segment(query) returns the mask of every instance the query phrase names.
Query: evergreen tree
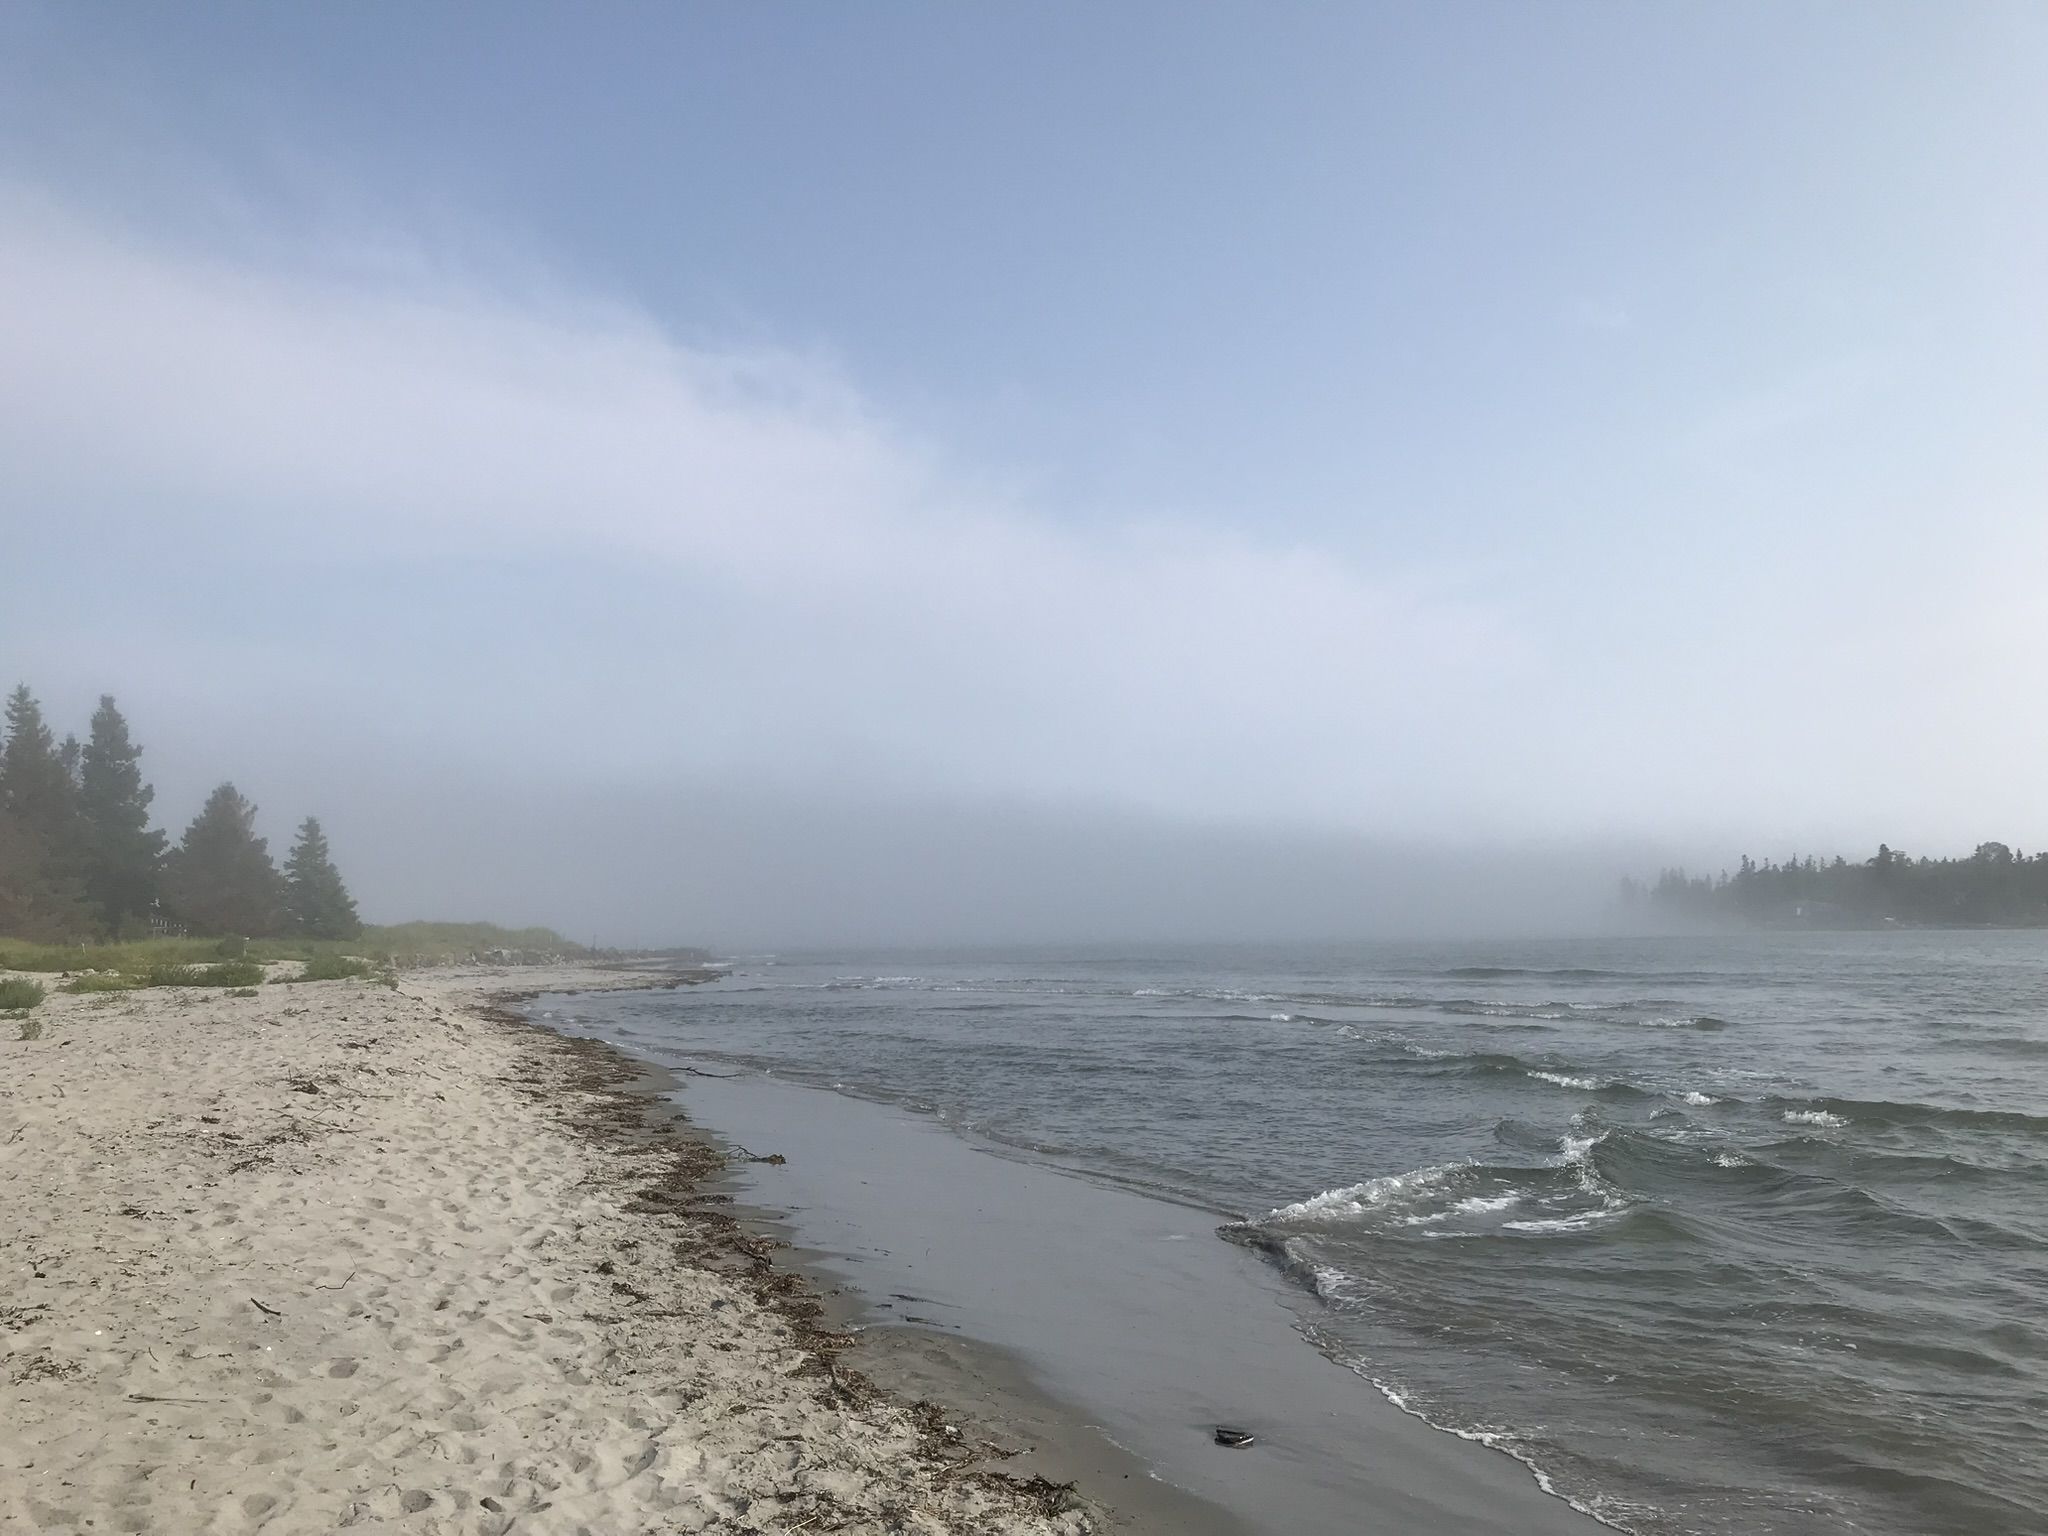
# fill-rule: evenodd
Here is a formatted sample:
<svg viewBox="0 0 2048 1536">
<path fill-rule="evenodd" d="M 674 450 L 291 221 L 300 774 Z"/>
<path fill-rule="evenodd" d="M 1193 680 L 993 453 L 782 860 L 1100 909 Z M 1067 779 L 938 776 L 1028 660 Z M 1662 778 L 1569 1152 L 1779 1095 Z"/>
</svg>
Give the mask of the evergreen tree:
<svg viewBox="0 0 2048 1536">
<path fill-rule="evenodd" d="M 11 694 L 5 707 L 7 730 L 4 748 L 0 748 L 0 805 L 37 833 L 56 842 L 68 834 L 75 809 L 75 784 L 66 749 L 58 747 L 37 702 L 23 684 Z"/>
<path fill-rule="evenodd" d="M 283 883 L 268 852 L 266 840 L 254 834 L 255 806 L 227 782 L 215 789 L 165 864 L 163 886 L 166 903 L 195 931 L 251 937 L 266 936 L 279 930 L 282 913 Z"/>
<path fill-rule="evenodd" d="M 87 923 L 79 878 L 80 853 L 75 781 L 62 749 L 57 746 L 36 701 L 24 684 L 12 692 L 5 707 L 6 739 L 0 747 L 0 929 L 14 937 L 60 940 L 77 936 Z"/>
<path fill-rule="evenodd" d="M 286 864 L 285 910 L 292 930 L 313 938 L 344 939 L 356 937 L 362 930 L 354 902 L 331 858 L 327 841 L 317 819 L 309 816 L 302 824 Z"/>
<path fill-rule="evenodd" d="M 2048 929 L 2048 854 L 2028 855 L 2001 842 L 1988 841 L 1963 858 L 1914 858 L 1885 844 L 1864 864 L 1838 856 L 1825 863 L 1812 856 L 1759 865 L 1745 856 L 1733 880 L 1694 892 L 1679 872 L 1669 872 L 1647 891 L 1650 903 L 1688 918 L 1703 917 L 1765 927 L 2013 926 Z"/>
<path fill-rule="evenodd" d="M 12 814 L 0 809 L 0 936 L 39 942 L 60 942 L 76 939 L 90 926 L 90 916 L 75 881 L 65 878 L 61 868 L 49 858 L 45 844 Z"/>
<path fill-rule="evenodd" d="M 146 917 L 156 898 L 166 836 L 148 825 L 153 788 L 143 781 L 139 768 L 141 749 L 132 742 L 126 722 L 110 695 L 102 697 L 92 718 L 90 738 L 81 755 L 79 806 L 84 826 L 86 894 L 106 931 L 116 934 Z"/>
</svg>

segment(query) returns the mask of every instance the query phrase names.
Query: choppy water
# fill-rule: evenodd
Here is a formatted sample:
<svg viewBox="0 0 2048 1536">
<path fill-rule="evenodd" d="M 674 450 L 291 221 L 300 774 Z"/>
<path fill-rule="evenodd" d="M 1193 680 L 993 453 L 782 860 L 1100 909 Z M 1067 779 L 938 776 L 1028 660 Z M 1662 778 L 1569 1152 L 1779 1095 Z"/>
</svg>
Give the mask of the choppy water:
<svg viewBox="0 0 2048 1536">
<path fill-rule="evenodd" d="M 2048 1529 L 2048 934 L 1891 933 L 1490 945 L 796 957 L 746 959 L 728 980 L 686 992 L 577 1000 L 592 1029 L 650 1051 L 721 1060 L 919 1106 L 999 1145 L 1216 1210 L 1223 1236 L 1258 1246 L 1299 1280 L 1302 1317 L 1318 1343 L 1414 1412 L 1522 1455 L 1563 1493 L 1622 1527 L 1647 1532 L 2037 1533 Z"/>
</svg>

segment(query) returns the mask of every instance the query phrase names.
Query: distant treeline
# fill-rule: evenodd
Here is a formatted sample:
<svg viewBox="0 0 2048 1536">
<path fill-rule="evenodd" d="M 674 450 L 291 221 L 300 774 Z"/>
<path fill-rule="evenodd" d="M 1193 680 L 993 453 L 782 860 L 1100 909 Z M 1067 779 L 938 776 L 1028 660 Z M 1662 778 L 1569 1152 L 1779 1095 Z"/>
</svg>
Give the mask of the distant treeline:
<svg viewBox="0 0 2048 1536">
<path fill-rule="evenodd" d="M 1840 856 L 1824 861 L 1811 856 L 1758 864 L 1745 854 L 1736 870 L 1708 877 L 1668 868 L 1651 884 L 1625 877 L 1620 886 L 1624 908 L 1716 924 L 1773 927 L 1987 926 L 2048 927 L 2048 852 L 2027 856 L 2000 842 L 1985 842 L 1963 858 L 1914 858 L 1883 844 L 1871 859 L 1853 864 Z"/>
<path fill-rule="evenodd" d="M 56 740 L 35 697 L 22 685 L 7 699 L 5 746 L 0 748 L 0 936 L 53 943 L 148 936 L 153 933 L 351 940 L 361 931 L 355 904 L 336 868 L 317 818 L 305 818 L 281 872 L 255 828 L 256 808 L 228 782 L 215 789 L 176 845 L 149 822 L 153 788 L 142 779 L 139 748 L 111 695 L 101 697 L 83 744 L 73 735 Z"/>
</svg>

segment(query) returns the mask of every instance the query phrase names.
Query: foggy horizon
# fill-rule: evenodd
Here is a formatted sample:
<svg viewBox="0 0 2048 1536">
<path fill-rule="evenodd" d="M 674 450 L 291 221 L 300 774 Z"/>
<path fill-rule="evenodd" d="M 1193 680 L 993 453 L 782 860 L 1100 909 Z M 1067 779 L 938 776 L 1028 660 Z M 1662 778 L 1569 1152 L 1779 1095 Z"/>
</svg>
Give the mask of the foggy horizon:
<svg viewBox="0 0 2048 1536">
<path fill-rule="evenodd" d="M 780 17 L 739 11 L 634 14 L 607 31 L 515 7 L 480 45 L 458 11 L 132 13 L 27 3 L 0 16 L 0 472 L 9 553 L 0 684 L 28 683 L 60 736 L 116 695 L 172 838 L 223 778 L 257 802 L 273 851 L 315 813 L 370 920 L 491 918 L 619 944 L 824 945 L 1520 935 L 1597 926 L 1619 878 L 1756 858 L 2047 845 L 2048 643 L 2048 216 L 2038 199 L 2048 21 L 2029 7 L 1742 8 L 1492 15 L 1217 11 L 1177 27 L 1160 11 Z"/>
<path fill-rule="evenodd" d="M 1615 905 L 1619 881 L 1680 867 L 1695 875 L 1726 875 L 1742 857 L 1844 856 L 1861 863 L 1876 847 L 1747 842 L 1733 851 L 1631 838 L 1417 840 L 1250 819 L 1201 821 L 1077 802 L 956 798 L 761 782 L 615 782 L 603 797 L 577 798 L 571 785 L 504 771 L 493 777 L 442 767 L 374 770 L 375 754 L 354 761 L 337 746 L 320 755 L 249 750 L 242 768 L 227 774 L 168 764 L 147 731 L 157 712 L 122 699 L 157 786 L 156 821 L 175 839 L 215 783 L 226 777 L 253 799 L 275 855 L 301 817 L 320 817 L 370 922 L 437 920 L 551 926 L 577 942 L 624 948 L 688 945 L 735 951 L 1308 941 L 1507 940 L 1685 929 L 1670 913 L 1623 914 Z M 1910 855 L 1965 856 L 1981 837 L 1952 846 L 1891 845 Z M 68 722 L 42 700 L 60 734 Z"/>
</svg>

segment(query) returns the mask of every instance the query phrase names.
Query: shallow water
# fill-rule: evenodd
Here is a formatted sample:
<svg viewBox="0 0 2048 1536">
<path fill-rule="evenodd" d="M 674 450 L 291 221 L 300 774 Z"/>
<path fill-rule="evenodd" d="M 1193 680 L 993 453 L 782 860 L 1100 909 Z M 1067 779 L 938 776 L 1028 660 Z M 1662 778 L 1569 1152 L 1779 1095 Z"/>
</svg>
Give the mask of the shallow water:
<svg viewBox="0 0 2048 1536">
<path fill-rule="evenodd" d="M 724 1061 L 912 1106 L 1019 1154 L 1194 1204 L 1295 1281 L 1294 1304 L 1320 1346 L 1416 1412 L 1524 1455 L 1564 1492 L 1618 1524 L 1647 1532 L 2020 1533 L 2048 1529 L 2048 1180 L 2048 934 L 1887 933 L 1528 944 L 745 958 L 728 980 L 687 992 L 576 999 L 588 1029 L 655 1053 Z"/>
<path fill-rule="evenodd" d="M 1073 1477 L 1142 1530 L 1182 1536 L 1357 1536 L 1365 1510 L 1372 1529 L 1428 1536 L 1598 1536 L 1601 1528 L 1541 1493 L 1522 1467 L 1396 1411 L 1305 1342 L 1289 1314 L 1290 1280 L 1255 1251 L 1214 1240 L 1208 1213 L 1022 1160 L 980 1156 L 930 1116 L 753 1073 L 720 1079 L 689 1078 L 679 1096 L 693 1122 L 746 1147 L 785 1154 L 785 1164 L 736 1164 L 729 1186 L 797 1246 L 813 1276 L 853 1292 L 860 1326 L 897 1324 L 994 1346 L 1062 1413 L 1067 1448 L 1101 1440 L 1135 1461 L 1140 1478 L 1103 1476 L 1086 1451 L 1046 1468 L 1057 1481 Z M 1218 1447 L 1216 1425 L 1240 1426 L 1255 1437 L 1250 1449 Z M 1170 1509 L 1153 1507 L 1166 1487 L 1195 1497 Z M 1043 1443 L 1040 1435 L 997 1434 L 1011 1444 Z M 883 1328 L 889 1347 L 903 1343 L 904 1330 Z"/>
</svg>

